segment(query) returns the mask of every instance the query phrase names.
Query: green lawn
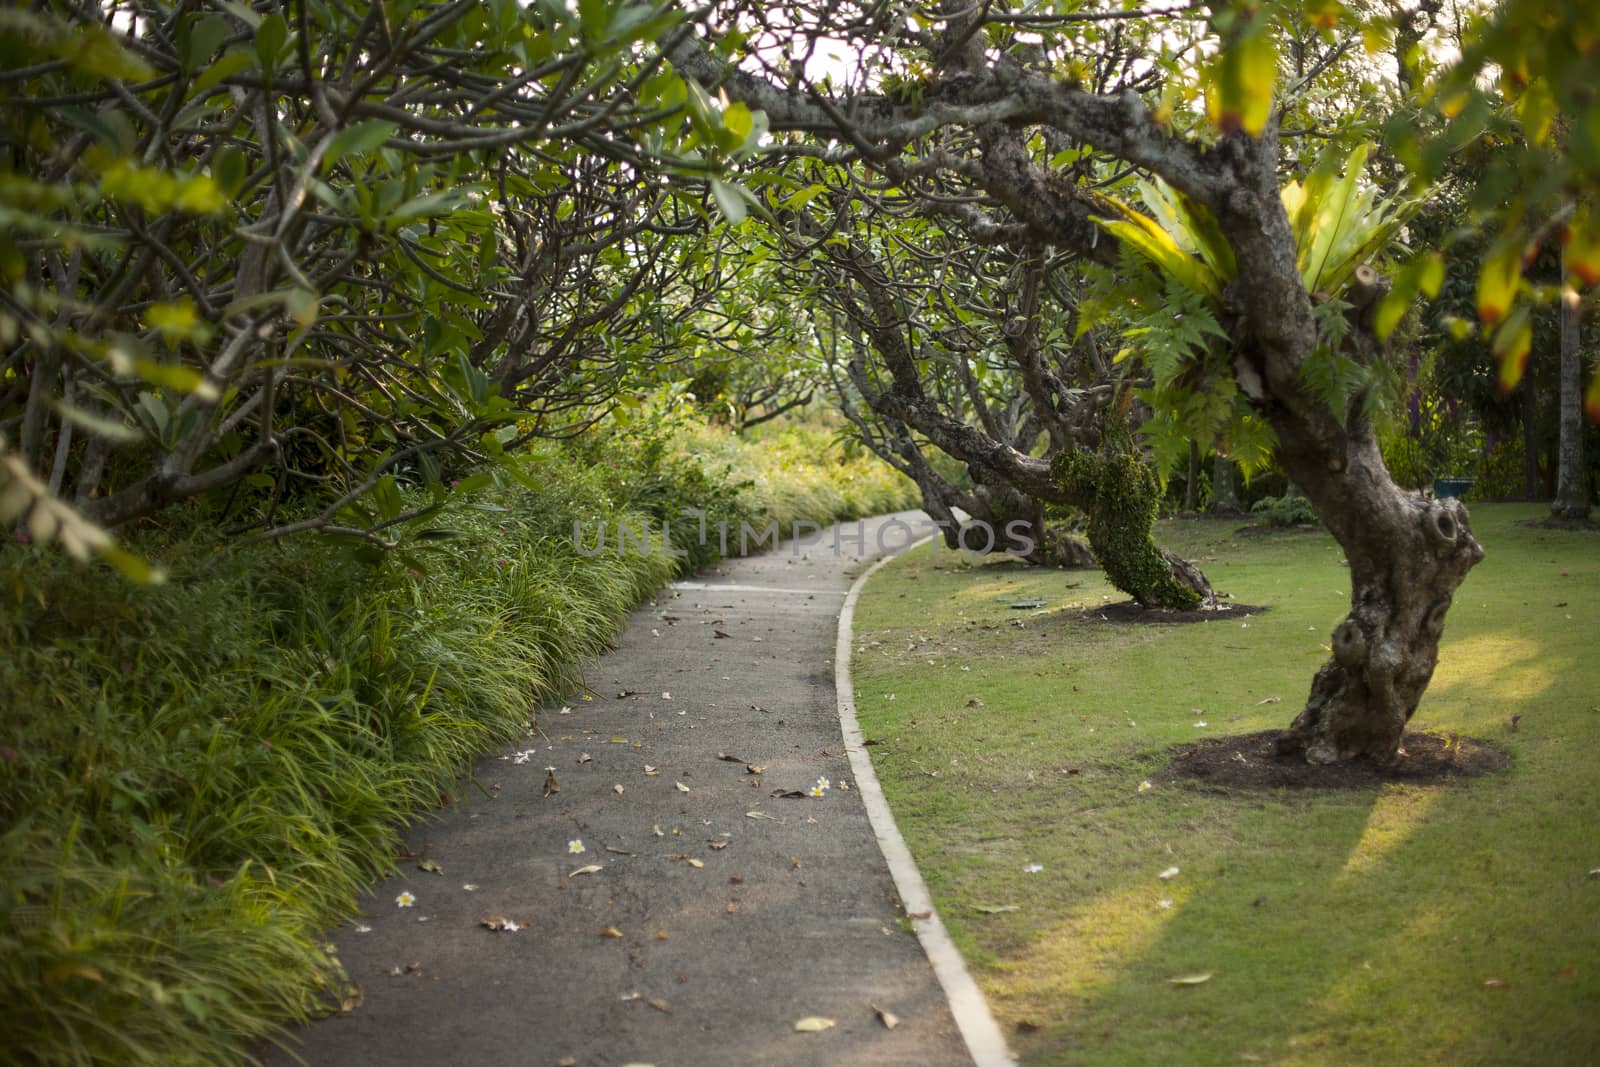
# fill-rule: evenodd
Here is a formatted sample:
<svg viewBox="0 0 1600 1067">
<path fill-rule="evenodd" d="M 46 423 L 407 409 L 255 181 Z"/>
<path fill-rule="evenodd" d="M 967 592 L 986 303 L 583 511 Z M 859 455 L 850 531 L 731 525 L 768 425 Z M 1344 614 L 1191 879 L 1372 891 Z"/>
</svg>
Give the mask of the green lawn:
<svg viewBox="0 0 1600 1067">
<path fill-rule="evenodd" d="M 1528 528 L 1538 506 L 1477 505 L 1473 522 L 1488 555 L 1463 586 L 1450 616 L 1439 669 L 1412 727 L 1482 738 L 1511 755 L 1507 772 L 1452 784 L 1325 792 L 1221 792 L 1161 784 L 1141 792 L 1173 744 L 1288 725 L 1349 599 L 1340 549 L 1320 531 L 1239 536 L 1239 522 L 1163 522 L 1157 540 L 1202 562 L 1217 588 L 1268 613 L 1186 626 L 1084 624 L 1077 607 L 1121 598 L 1097 573 L 1029 570 L 999 559 L 974 564 L 930 546 L 890 564 L 869 585 L 858 609 L 854 668 L 861 719 L 888 796 L 944 918 L 1015 1048 L 1027 1064 L 1418 1063 L 1578 1064 L 1600 1062 L 1600 877 L 1600 815 L 1594 754 L 1600 751 L 1600 535 Z M 999 598 L 1042 597 L 1043 607 L 1017 610 Z M 1203 974 L 1206 983 L 1177 987 L 1170 978 Z"/>
</svg>

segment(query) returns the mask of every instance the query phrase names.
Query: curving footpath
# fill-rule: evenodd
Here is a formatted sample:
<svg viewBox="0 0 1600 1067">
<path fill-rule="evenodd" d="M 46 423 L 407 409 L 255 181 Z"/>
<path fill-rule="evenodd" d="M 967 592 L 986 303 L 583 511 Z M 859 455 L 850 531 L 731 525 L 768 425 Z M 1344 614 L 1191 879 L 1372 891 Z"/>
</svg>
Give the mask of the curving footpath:
<svg viewBox="0 0 1600 1067">
<path fill-rule="evenodd" d="M 293 1032 L 284 1048 L 261 1053 L 272 1064 L 353 1065 L 740 1065 L 997 1065 L 1010 1063 L 997 1027 L 937 920 L 861 748 L 848 684 L 849 610 L 885 521 L 929 528 L 920 511 L 866 521 L 864 544 L 853 543 L 857 523 L 842 524 L 836 554 L 834 530 L 675 584 L 632 615 L 615 651 L 590 669 L 591 699 L 544 712 L 537 731 L 514 749 L 484 757 L 473 773 L 492 799 L 467 784 L 460 803 L 408 832 L 409 858 L 366 899 L 362 921 L 333 932 L 339 956 L 364 995 L 354 1010 Z M 809 1033 L 794 1028 L 804 1018 L 832 1020 L 833 1026 Z M 519 930 L 490 930 L 483 919 L 509 919 Z M 906 542 L 902 527 L 885 533 L 891 551 Z"/>
</svg>

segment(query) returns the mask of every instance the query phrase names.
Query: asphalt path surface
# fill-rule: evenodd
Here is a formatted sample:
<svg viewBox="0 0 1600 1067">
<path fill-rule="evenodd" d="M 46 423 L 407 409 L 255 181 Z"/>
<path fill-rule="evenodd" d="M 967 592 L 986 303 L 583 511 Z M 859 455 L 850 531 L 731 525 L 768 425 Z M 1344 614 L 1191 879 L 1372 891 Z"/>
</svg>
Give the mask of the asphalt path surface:
<svg viewBox="0 0 1600 1067">
<path fill-rule="evenodd" d="M 632 614 L 615 650 L 590 666 L 587 693 L 546 711 L 523 742 L 480 759 L 473 775 L 490 796 L 463 782 L 458 802 L 411 827 L 398 873 L 375 885 L 359 920 L 328 934 L 362 998 L 352 1010 L 296 1030 L 263 1057 L 271 1064 L 354 1065 L 735 1065 L 972 1064 L 939 983 L 909 923 L 852 779 L 837 715 L 833 665 L 837 617 L 852 580 L 876 556 L 908 540 L 897 527 L 878 542 L 879 519 L 866 521 L 864 544 L 855 544 L 856 523 L 845 524 L 836 554 L 832 531 L 760 556 L 727 562 L 670 588 Z M 810 1018 L 833 1021 L 827 1029 L 797 1032 L 795 1023 Z M 917 511 L 897 517 L 907 524 L 927 523 Z"/>
</svg>

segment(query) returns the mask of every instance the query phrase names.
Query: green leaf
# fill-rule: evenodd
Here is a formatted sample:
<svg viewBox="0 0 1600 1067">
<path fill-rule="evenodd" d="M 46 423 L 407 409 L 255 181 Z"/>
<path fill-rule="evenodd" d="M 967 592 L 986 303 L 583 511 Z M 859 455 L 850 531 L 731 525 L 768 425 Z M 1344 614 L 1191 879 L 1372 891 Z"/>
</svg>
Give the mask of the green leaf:
<svg viewBox="0 0 1600 1067">
<path fill-rule="evenodd" d="M 114 545 L 106 545 L 99 548 L 98 553 L 101 559 L 125 576 L 128 580 L 140 585 L 151 585 L 160 584 L 166 581 L 167 576 L 165 571 L 134 554 Z"/>
<path fill-rule="evenodd" d="M 188 24 L 188 32 L 182 44 L 180 57 L 184 72 L 191 72 L 215 55 L 221 43 L 227 35 L 228 27 L 225 19 L 217 15 L 206 15 L 194 18 Z"/>
<path fill-rule="evenodd" d="M 1476 302 L 1479 318 L 1487 325 L 1493 325 L 1502 321 L 1512 309 L 1521 280 L 1521 252 L 1514 240 L 1502 238 L 1484 259 L 1479 276 L 1476 295 Z"/>
<path fill-rule="evenodd" d="M 1522 124 L 1525 136 L 1535 145 L 1543 145 L 1548 141 L 1553 124 L 1558 112 L 1558 105 L 1548 83 L 1541 76 L 1529 84 L 1516 103 L 1516 112 Z"/>
<path fill-rule="evenodd" d="M 218 5 L 242 21 L 253 30 L 259 28 L 262 22 L 262 16 L 255 11 L 251 5 L 240 0 L 218 0 Z"/>
<path fill-rule="evenodd" d="M 1123 217 L 1115 220 L 1098 217 L 1092 219 L 1156 266 L 1162 273 L 1175 279 L 1191 290 L 1214 300 L 1220 297 L 1222 284 L 1215 272 L 1194 256 L 1182 250 L 1171 235 L 1152 219 L 1119 203 L 1111 201 L 1122 213 Z"/>
<path fill-rule="evenodd" d="M 1224 43 L 1206 75 L 1206 108 L 1208 118 L 1225 134 L 1241 129 L 1252 137 L 1260 137 L 1270 116 L 1277 71 L 1277 47 L 1271 35 L 1269 19 L 1256 16 L 1243 34 L 1233 41 Z"/>
<path fill-rule="evenodd" d="M 160 333 L 164 340 L 171 344 L 184 340 L 200 338 L 207 332 L 207 325 L 199 319 L 198 312 L 191 298 L 184 296 L 177 300 L 152 304 L 145 312 L 146 322 Z"/>
<path fill-rule="evenodd" d="M 323 170 L 327 169 L 348 155 L 368 153 L 379 147 L 397 131 L 399 124 L 386 120 L 375 119 L 361 122 L 340 131 L 334 135 L 323 157 Z"/>
<path fill-rule="evenodd" d="M 235 146 L 230 145 L 221 149 L 214 159 L 212 176 L 218 188 L 224 196 L 231 199 L 242 190 L 247 176 L 247 160 L 242 150 Z"/>
<path fill-rule="evenodd" d="M 288 40 L 288 24 L 282 15 L 274 13 L 261 18 L 255 34 L 255 49 L 262 69 L 269 73 L 275 69 L 277 60 Z"/>
<path fill-rule="evenodd" d="M 1428 252 L 1422 254 L 1418 261 L 1420 265 L 1418 276 L 1418 283 L 1421 290 L 1429 299 L 1436 299 L 1445 279 L 1445 266 L 1443 256 L 1436 252 Z"/>
<path fill-rule="evenodd" d="M 387 217 L 388 227 L 391 231 L 397 229 L 405 222 L 415 219 L 447 214 L 451 209 L 459 194 L 458 189 L 448 189 L 427 194 L 413 199 L 394 209 Z"/>
<path fill-rule="evenodd" d="M 58 402 L 54 408 L 64 420 L 93 435 L 118 444 L 131 443 L 143 439 L 143 435 L 135 428 L 122 421 L 101 416 L 63 402 Z"/>
<path fill-rule="evenodd" d="M 371 498 L 381 517 L 385 520 L 391 520 L 399 516 L 403 510 L 403 499 L 394 476 L 387 474 L 378 479 L 371 493 Z"/>
<path fill-rule="evenodd" d="M 748 107 L 742 102 L 734 102 L 723 112 L 723 124 L 725 128 L 739 138 L 741 142 L 748 138 L 753 128 L 753 117 Z"/>
<path fill-rule="evenodd" d="M 250 66 L 253 61 L 252 52 L 241 47 L 229 51 L 210 64 L 202 74 L 195 80 L 192 90 L 193 95 L 201 95 L 227 78 Z"/>
<path fill-rule="evenodd" d="M 748 212 L 748 206 L 740 189 L 719 179 L 713 178 L 709 181 L 711 193 L 720 210 L 730 224 L 736 225 L 744 220 Z"/>
<path fill-rule="evenodd" d="M 1502 394 L 1509 394 L 1520 382 L 1526 371 L 1532 343 L 1532 322 L 1530 308 L 1524 304 L 1515 308 L 1496 331 L 1492 343 L 1492 354 L 1499 364 L 1498 387 Z"/>
<path fill-rule="evenodd" d="M 1415 295 L 1415 288 L 1405 283 L 1405 275 L 1396 281 L 1395 287 L 1385 294 L 1374 314 L 1374 332 L 1380 341 L 1386 341 L 1403 318 L 1410 306 Z"/>
<path fill-rule="evenodd" d="M 581 28 L 585 40 L 592 44 L 606 40 L 611 18 L 611 9 L 607 0 L 578 0 L 578 9 Z"/>
<path fill-rule="evenodd" d="M 477 474 L 461 480 L 453 487 L 456 492 L 464 494 L 475 493 L 494 486 L 495 480 L 491 474 Z"/>
<path fill-rule="evenodd" d="M 297 324 L 303 327 L 309 327 L 317 321 L 319 298 L 315 292 L 301 288 L 290 289 L 285 298 L 285 308 Z"/>
</svg>

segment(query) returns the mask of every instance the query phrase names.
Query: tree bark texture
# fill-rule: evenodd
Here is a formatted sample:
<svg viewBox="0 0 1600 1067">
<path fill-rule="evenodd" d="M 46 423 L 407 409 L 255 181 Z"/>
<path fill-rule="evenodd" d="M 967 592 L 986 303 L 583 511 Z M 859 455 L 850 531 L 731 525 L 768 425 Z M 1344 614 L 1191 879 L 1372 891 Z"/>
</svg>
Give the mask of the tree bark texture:
<svg viewBox="0 0 1600 1067">
<path fill-rule="evenodd" d="M 1336 465 L 1306 451 L 1286 447 L 1283 460 L 1345 551 L 1352 581 L 1351 608 L 1331 636 L 1332 656 L 1315 675 L 1307 702 L 1294 721 L 1284 745 L 1316 763 L 1330 763 L 1364 756 L 1386 763 L 1395 760 L 1403 733 L 1431 679 L 1446 618 L 1456 588 L 1484 554 L 1471 532 L 1466 508 L 1456 499 L 1430 500 L 1397 487 L 1383 467 L 1375 433 L 1352 433 L 1343 462 Z"/>
<path fill-rule="evenodd" d="M 1552 507 L 1553 517 L 1568 521 L 1582 521 L 1588 518 L 1591 509 L 1583 445 L 1584 431 L 1583 418 L 1582 363 L 1580 351 L 1581 310 L 1576 294 L 1569 291 L 1563 294 L 1560 316 L 1559 450 L 1556 494 Z"/>
<path fill-rule="evenodd" d="M 1223 516 L 1234 515 L 1241 511 L 1237 488 L 1235 466 L 1234 462 L 1218 451 L 1214 457 L 1210 499 L 1207 508 L 1208 513 Z"/>
</svg>

